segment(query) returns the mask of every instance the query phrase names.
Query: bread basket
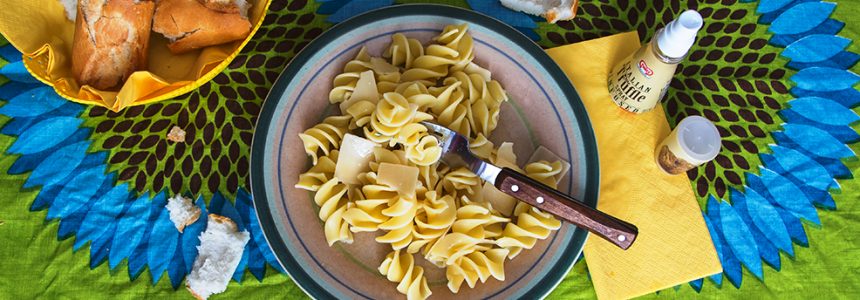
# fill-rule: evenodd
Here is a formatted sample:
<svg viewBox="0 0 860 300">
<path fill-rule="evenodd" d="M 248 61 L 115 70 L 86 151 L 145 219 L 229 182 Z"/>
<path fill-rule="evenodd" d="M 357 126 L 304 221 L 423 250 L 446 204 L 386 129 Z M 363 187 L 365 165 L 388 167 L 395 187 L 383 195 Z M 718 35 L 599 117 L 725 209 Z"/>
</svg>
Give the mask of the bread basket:
<svg viewBox="0 0 860 300">
<path fill-rule="evenodd" d="M 150 37 L 148 66 L 145 70 L 136 72 L 116 91 L 99 90 L 89 86 L 80 86 L 72 76 L 71 63 L 71 51 L 75 24 L 66 17 L 65 9 L 59 0 L 2 0 L 0 4 L 0 33 L 16 48 L 23 53 L 23 62 L 28 71 L 37 79 L 53 87 L 59 95 L 71 101 L 86 104 L 103 106 L 116 112 L 130 106 L 145 104 L 173 98 L 185 94 L 210 80 L 227 66 L 237 55 L 243 46 L 249 42 L 261 25 L 271 0 L 247 0 L 252 5 L 247 14 L 252 27 L 249 35 L 243 40 L 205 48 L 180 55 L 171 54 L 166 46 L 169 41 L 159 34 L 153 32 Z"/>
</svg>

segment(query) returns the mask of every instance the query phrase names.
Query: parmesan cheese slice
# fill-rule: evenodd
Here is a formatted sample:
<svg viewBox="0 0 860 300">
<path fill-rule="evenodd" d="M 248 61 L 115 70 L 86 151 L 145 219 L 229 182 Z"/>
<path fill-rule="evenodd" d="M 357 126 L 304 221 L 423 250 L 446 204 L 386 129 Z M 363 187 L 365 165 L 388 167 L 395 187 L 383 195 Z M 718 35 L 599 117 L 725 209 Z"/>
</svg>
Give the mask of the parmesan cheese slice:
<svg viewBox="0 0 860 300">
<path fill-rule="evenodd" d="M 557 183 L 561 182 L 562 179 L 566 177 L 571 167 L 570 163 L 564 160 L 556 154 L 548 149 L 540 145 L 535 151 L 529 160 L 528 163 L 536 162 L 542 160 L 549 162 L 561 161 L 562 165 L 561 173 L 555 176 L 556 182 Z"/>
<path fill-rule="evenodd" d="M 378 170 L 378 175 L 377 179 L 378 183 L 387 185 L 397 190 L 400 195 L 405 196 L 414 196 L 418 180 L 419 169 L 417 167 L 398 164 L 384 163 L 380 163 Z"/>
<path fill-rule="evenodd" d="M 518 201 L 518 200 L 500 191 L 491 183 L 487 182 L 483 187 L 482 192 L 483 199 L 488 202 L 501 213 L 506 216 L 511 216 Z M 501 144 L 496 152 L 493 162 L 496 166 L 503 167 L 507 167 L 517 171 L 522 172 L 522 170 L 517 164 L 517 157 L 513 150 L 513 143 L 505 142 Z"/>
<path fill-rule="evenodd" d="M 345 101 L 341 102 L 340 106 L 339 106 L 342 112 L 346 112 L 348 108 L 352 106 L 354 103 L 365 100 L 374 103 L 374 104 L 378 102 L 379 96 L 377 85 L 374 74 L 372 70 L 368 70 L 361 73 L 354 89 L 350 97 Z"/>
<path fill-rule="evenodd" d="M 346 134 L 342 141 L 337 162 L 335 168 L 335 177 L 345 184 L 359 184 L 358 175 L 368 171 L 369 167 L 369 163 L 373 157 L 374 149 L 379 145 L 371 141 L 351 134 Z"/>
<path fill-rule="evenodd" d="M 489 202 L 493 207 L 505 216 L 509 217 L 511 216 L 518 201 L 518 200 L 500 191 L 492 184 L 488 182 L 485 182 L 483 188 L 481 189 L 482 197 L 485 201 Z"/>
</svg>

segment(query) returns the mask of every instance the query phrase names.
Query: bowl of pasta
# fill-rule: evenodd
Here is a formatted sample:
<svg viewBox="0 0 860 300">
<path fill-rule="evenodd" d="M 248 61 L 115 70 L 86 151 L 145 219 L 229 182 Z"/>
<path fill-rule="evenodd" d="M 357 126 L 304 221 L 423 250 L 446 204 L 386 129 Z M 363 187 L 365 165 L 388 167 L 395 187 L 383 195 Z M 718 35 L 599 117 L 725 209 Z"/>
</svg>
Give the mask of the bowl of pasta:
<svg viewBox="0 0 860 300">
<path fill-rule="evenodd" d="M 251 156 L 251 185 L 260 225 L 279 263 L 305 292 L 316 299 L 341 298 L 359 299 L 528 298 L 545 296 L 559 283 L 580 255 L 588 232 L 501 193 L 468 170 L 439 163 L 440 147 L 420 121 L 436 122 L 469 137 L 471 152 L 490 162 L 518 170 L 596 208 L 599 176 L 596 142 L 585 108 L 571 83 L 558 66 L 537 45 L 511 27 L 479 13 L 448 6 L 422 4 L 394 6 L 372 11 L 338 24 L 308 45 L 282 73 L 264 104 L 256 127 Z"/>
</svg>

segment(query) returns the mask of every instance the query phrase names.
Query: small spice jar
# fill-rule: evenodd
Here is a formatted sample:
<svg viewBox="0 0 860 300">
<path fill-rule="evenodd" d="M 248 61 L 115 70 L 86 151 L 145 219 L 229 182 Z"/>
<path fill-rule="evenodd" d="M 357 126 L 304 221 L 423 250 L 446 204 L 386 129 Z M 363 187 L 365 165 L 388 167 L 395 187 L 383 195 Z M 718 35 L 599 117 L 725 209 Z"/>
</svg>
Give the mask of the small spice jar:
<svg viewBox="0 0 860 300">
<path fill-rule="evenodd" d="M 666 172 L 670 174 L 679 174 L 687 171 L 711 160 L 715 158 L 720 151 L 721 145 L 721 139 L 718 131 L 715 125 L 707 119 L 700 116 L 689 116 L 681 121 L 671 133 L 656 149 L 656 156 L 657 164 Z"/>
</svg>

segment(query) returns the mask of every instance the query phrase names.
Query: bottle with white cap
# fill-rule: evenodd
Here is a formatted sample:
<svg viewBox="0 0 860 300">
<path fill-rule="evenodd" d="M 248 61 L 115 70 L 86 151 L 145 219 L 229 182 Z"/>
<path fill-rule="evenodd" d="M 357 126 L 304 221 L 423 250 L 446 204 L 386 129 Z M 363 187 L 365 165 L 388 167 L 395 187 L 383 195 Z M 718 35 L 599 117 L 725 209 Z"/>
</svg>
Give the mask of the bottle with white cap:
<svg viewBox="0 0 860 300">
<path fill-rule="evenodd" d="M 642 46 L 639 50 L 616 65 L 610 74 L 608 79 L 609 93 L 612 100 L 623 109 L 635 113 L 642 113 L 652 110 L 664 96 L 678 64 L 683 60 L 694 43 L 699 30 L 703 25 L 703 20 L 700 14 L 693 10 L 687 10 L 676 19 L 658 31 L 652 41 Z"/>
</svg>

